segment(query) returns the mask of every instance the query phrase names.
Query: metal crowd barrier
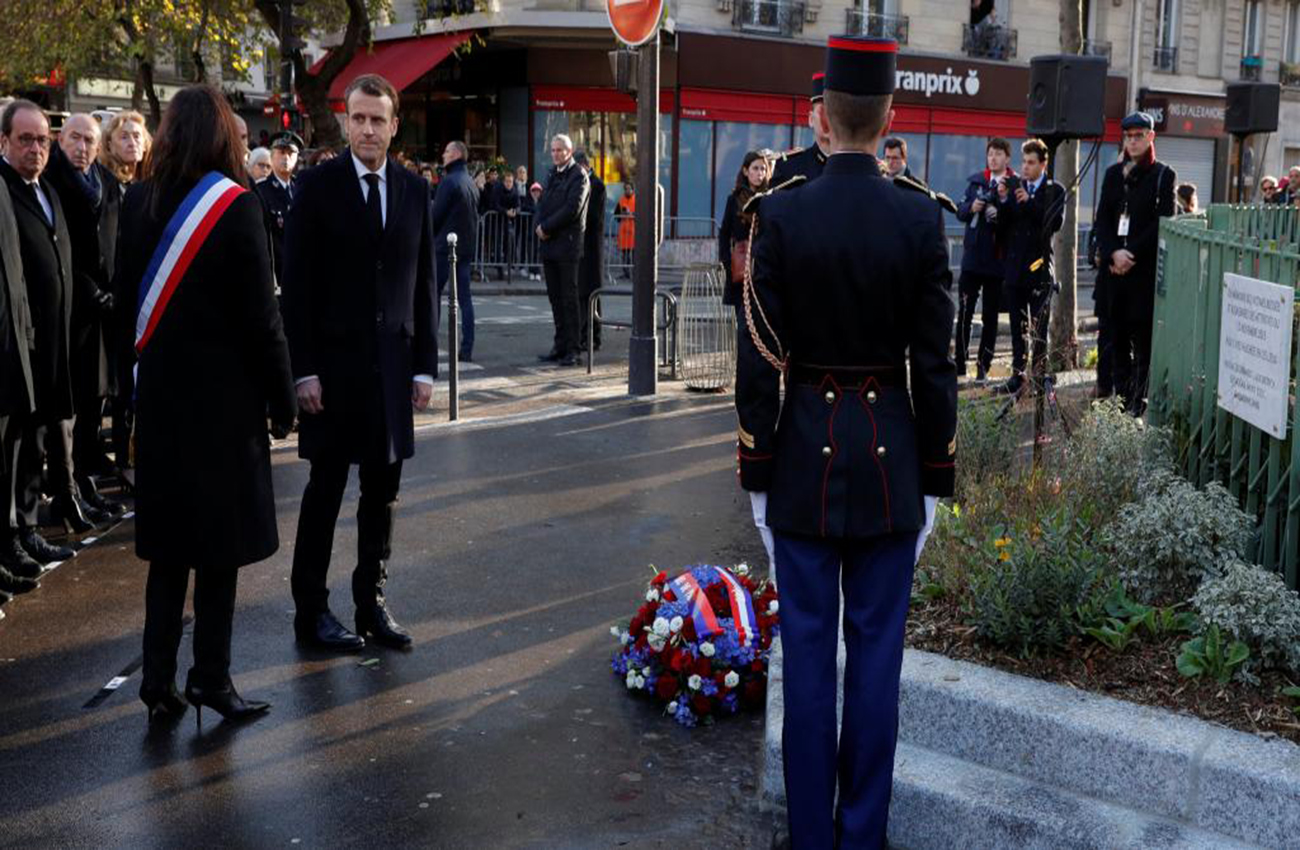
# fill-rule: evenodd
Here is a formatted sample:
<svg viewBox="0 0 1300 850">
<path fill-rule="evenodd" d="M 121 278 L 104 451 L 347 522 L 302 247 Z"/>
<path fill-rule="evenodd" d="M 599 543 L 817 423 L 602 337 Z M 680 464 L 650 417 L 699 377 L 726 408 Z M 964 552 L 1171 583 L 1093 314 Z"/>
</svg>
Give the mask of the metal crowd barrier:
<svg viewBox="0 0 1300 850">
<path fill-rule="evenodd" d="M 677 326 L 678 298 L 670 288 L 658 287 L 655 293 L 657 302 L 662 302 L 662 309 L 656 309 L 655 323 L 658 334 L 671 342 L 660 351 L 659 366 L 669 366 L 671 379 L 676 380 L 678 376 L 679 350 L 679 338 Z M 587 306 L 587 337 L 586 341 L 587 373 L 593 373 L 594 351 L 594 324 L 597 320 L 604 326 L 631 330 L 633 323 L 604 319 L 600 313 L 600 300 L 602 296 L 632 296 L 632 290 L 614 289 L 601 287 L 591 291 Z"/>
<path fill-rule="evenodd" d="M 732 384 L 736 366 L 736 313 L 733 307 L 722 302 L 726 284 L 721 264 L 700 263 L 687 268 L 677 311 L 677 334 L 682 339 L 681 368 L 684 381 L 689 389 L 712 391 L 724 389 Z"/>
<path fill-rule="evenodd" d="M 498 211 L 489 211 L 479 217 L 478 236 L 471 272 L 475 279 L 486 280 L 491 272 L 497 280 L 512 283 L 516 278 L 541 279 L 541 264 L 539 253 L 540 241 L 536 234 L 532 214 L 520 211 L 513 217 Z"/>
</svg>

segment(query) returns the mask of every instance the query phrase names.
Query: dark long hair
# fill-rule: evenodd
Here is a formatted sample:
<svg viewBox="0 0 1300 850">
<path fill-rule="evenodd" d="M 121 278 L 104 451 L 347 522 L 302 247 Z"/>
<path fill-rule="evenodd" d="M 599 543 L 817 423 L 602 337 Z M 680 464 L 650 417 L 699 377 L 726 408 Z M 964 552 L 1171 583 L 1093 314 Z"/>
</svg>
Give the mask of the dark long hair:
<svg viewBox="0 0 1300 850">
<path fill-rule="evenodd" d="M 156 214 L 161 200 L 191 187 L 209 172 L 216 171 L 237 182 L 243 182 L 244 172 L 241 143 L 234 115 L 223 94 L 208 84 L 185 87 L 171 99 L 144 164 L 144 177 L 151 182 L 151 209 Z"/>
<path fill-rule="evenodd" d="M 764 158 L 763 152 L 757 151 L 749 151 L 745 156 L 739 172 L 737 176 L 734 192 L 739 192 L 746 191 L 751 193 L 755 191 L 750 186 L 747 174 L 747 170 L 754 161 Z"/>
</svg>

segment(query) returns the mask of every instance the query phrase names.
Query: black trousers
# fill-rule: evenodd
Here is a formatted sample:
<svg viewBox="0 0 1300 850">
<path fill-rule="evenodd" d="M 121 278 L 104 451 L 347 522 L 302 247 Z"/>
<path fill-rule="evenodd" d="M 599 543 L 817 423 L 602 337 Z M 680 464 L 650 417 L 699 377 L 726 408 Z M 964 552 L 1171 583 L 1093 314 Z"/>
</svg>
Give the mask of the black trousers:
<svg viewBox="0 0 1300 850">
<path fill-rule="evenodd" d="M 582 347 L 579 337 L 581 325 L 579 306 L 579 262 L 573 261 L 542 260 L 548 297 L 551 304 L 555 326 L 554 350 L 562 356 L 579 352 Z"/>
<path fill-rule="evenodd" d="M 238 570 L 232 567 L 195 568 L 193 649 L 195 662 L 189 673 L 189 682 L 200 688 L 221 689 L 229 680 L 232 637 Z M 183 615 L 190 570 L 185 566 L 171 563 L 151 562 L 146 587 L 143 668 L 144 687 L 153 689 L 162 688 L 174 681 L 177 668 L 177 656 L 183 628 Z"/>
<path fill-rule="evenodd" d="M 310 477 L 302 499 L 291 574 L 291 587 L 298 616 L 311 617 L 328 610 L 327 576 L 331 558 L 335 530 L 351 465 L 346 460 L 316 459 L 311 462 Z M 391 556 L 391 540 L 402 467 L 401 461 L 393 464 L 365 462 L 359 465 L 360 493 L 357 512 L 358 558 L 352 579 L 353 601 L 358 608 L 368 608 L 381 598 L 386 575 L 385 563 Z"/>
<path fill-rule="evenodd" d="M 1008 309 L 1011 321 L 1013 359 L 1012 366 L 1014 374 L 1023 374 L 1026 368 L 1027 355 L 1031 355 L 1035 368 L 1046 359 L 1051 287 L 1045 284 L 1034 289 L 1020 286 L 1009 288 L 1005 294 L 1009 300 Z"/>
<path fill-rule="evenodd" d="M 39 411 L 28 420 L 22 436 L 17 463 L 17 478 L 14 498 L 18 524 L 22 528 L 37 528 L 37 514 L 43 479 L 48 493 L 52 496 L 74 496 L 78 493 L 74 482 L 73 443 L 74 419 L 54 419 L 44 416 Z M 45 468 L 44 480 L 41 474 Z"/>
<path fill-rule="evenodd" d="M 1112 336 L 1112 361 L 1113 391 L 1124 399 L 1126 410 L 1137 417 L 1145 411 L 1150 367 L 1152 338 L 1152 317 L 1141 309 L 1116 309 L 1111 314 Z"/>
<path fill-rule="evenodd" d="M 27 416 L 23 414 L 12 414 L 5 417 L 0 417 L 0 544 L 10 542 L 17 534 L 18 529 L 16 512 L 17 470 L 22 438 Z"/>
<path fill-rule="evenodd" d="M 967 272 L 962 272 L 959 282 L 959 314 L 955 350 L 955 358 L 959 373 L 965 373 L 977 300 L 981 305 L 982 328 L 977 357 L 977 366 L 985 371 L 989 369 L 993 361 L 998 332 L 998 317 L 1000 306 L 1002 281 L 1000 277 Z"/>
<path fill-rule="evenodd" d="M 578 294 L 579 320 L 579 347 L 585 350 L 587 342 L 589 313 L 589 300 L 593 291 L 603 285 L 603 257 L 599 254 L 587 254 L 580 263 Z M 591 329 L 593 344 L 599 346 L 601 342 L 601 325 L 597 318 Z"/>
<path fill-rule="evenodd" d="M 89 393 L 75 400 L 76 415 L 72 436 L 73 461 L 79 476 L 85 477 L 100 468 L 103 457 L 100 442 L 100 431 L 103 423 L 104 405 L 104 398 L 96 393 Z"/>
</svg>

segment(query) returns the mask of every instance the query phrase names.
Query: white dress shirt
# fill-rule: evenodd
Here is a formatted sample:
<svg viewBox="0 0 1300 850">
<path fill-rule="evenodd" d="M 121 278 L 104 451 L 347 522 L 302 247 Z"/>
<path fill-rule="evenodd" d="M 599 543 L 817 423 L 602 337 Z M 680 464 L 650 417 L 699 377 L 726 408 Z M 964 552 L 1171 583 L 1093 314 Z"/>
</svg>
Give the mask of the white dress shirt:
<svg viewBox="0 0 1300 850">
<path fill-rule="evenodd" d="M 386 227 L 387 206 L 386 161 L 377 171 L 373 171 L 356 157 L 355 153 L 350 153 L 358 179 L 361 185 L 362 197 L 367 201 L 370 188 L 364 176 L 371 174 L 377 174 L 379 178 L 378 186 L 380 205 Z M 432 375 L 424 374 L 414 375 L 412 380 L 433 386 L 434 382 Z M 306 382 L 319 379 L 319 375 L 311 375 L 297 379 L 296 385 L 300 385 Z"/>
</svg>

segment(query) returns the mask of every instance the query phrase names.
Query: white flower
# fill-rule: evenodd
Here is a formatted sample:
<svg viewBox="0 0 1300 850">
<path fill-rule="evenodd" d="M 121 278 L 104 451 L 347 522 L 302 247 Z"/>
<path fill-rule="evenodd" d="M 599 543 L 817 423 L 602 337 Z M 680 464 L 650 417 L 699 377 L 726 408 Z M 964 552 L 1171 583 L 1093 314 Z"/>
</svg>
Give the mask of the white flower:
<svg viewBox="0 0 1300 850">
<path fill-rule="evenodd" d="M 776 600 L 771 600 L 768 607 L 768 614 L 777 614 L 779 610 L 779 602 Z"/>
<path fill-rule="evenodd" d="M 712 643 L 707 641 L 700 644 L 699 647 L 700 654 L 707 658 L 711 658 L 715 655 L 716 649 Z"/>
<path fill-rule="evenodd" d="M 682 629 L 683 625 L 683 618 L 679 616 L 674 616 L 669 624 L 671 632 L 676 633 Z"/>
<path fill-rule="evenodd" d="M 662 650 L 666 644 L 667 639 L 664 637 L 657 634 L 652 634 L 648 637 L 647 642 L 651 649 L 657 652 Z"/>
<path fill-rule="evenodd" d="M 740 676 L 733 670 L 727 673 L 724 680 L 724 683 L 727 688 L 734 688 L 740 683 Z"/>
<path fill-rule="evenodd" d="M 629 633 L 625 632 L 620 635 L 620 640 L 622 645 L 626 646 L 632 642 L 632 638 Z"/>
<path fill-rule="evenodd" d="M 675 714 L 678 709 L 678 704 L 676 700 L 669 702 L 666 709 L 669 714 Z"/>
<path fill-rule="evenodd" d="M 634 689 L 636 685 L 637 674 L 633 671 L 629 670 L 625 682 L 628 689 Z"/>
<path fill-rule="evenodd" d="M 702 685 L 702 678 L 697 674 L 692 674 L 688 680 L 688 687 L 692 690 L 699 690 Z"/>
<path fill-rule="evenodd" d="M 660 598 L 660 592 L 655 588 L 651 588 L 647 591 L 645 599 L 649 602 L 657 602 Z"/>
<path fill-rule="evenodd" d="M 659 617 L 655 619 L 652 627 L 655 634 L 665 638 L 669 635 L 671 630 L 669 621 L 665 618 Z"/>
<path fill-rule="evenodd" d="M 635 680 L 636 689 L 642 689 L 645 687 L 646 679 L 642 676 L 638 675 Z"/>
<path fill-rule="evenodd" d="M 618 626 L 610 626 L 610 634 L 614 637 L 618 638 L 621 636 L 621 632 Z"/>
<path fill-rule="evenodd" d="M 748 576 L 750 572 L 750 568 L 747 563 L 742 562 L 736 566 L 735 573 L 740 576 Z"/>
</svg>

